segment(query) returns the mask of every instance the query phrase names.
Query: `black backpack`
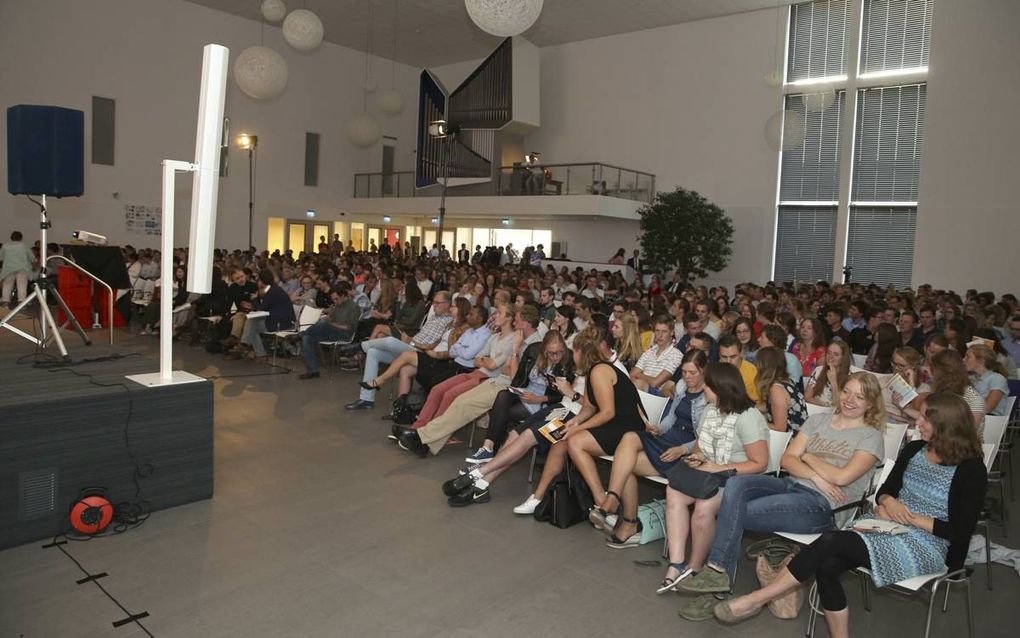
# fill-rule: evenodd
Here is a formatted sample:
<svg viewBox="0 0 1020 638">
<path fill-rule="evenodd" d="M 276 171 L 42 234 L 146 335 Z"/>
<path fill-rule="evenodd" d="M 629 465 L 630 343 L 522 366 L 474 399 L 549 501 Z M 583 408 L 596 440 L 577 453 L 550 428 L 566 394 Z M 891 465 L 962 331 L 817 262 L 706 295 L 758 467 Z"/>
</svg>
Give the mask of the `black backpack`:
<svg viewBox="0 0 1020 638">
<path fill-rule="evenodd" d="M 554 526 L 563 529 L 567 528 L 587 519 L 588 513 L 594 502 L 590 491 L 578 472 L 568 466 L 566 470 L 553 479 L 542 500 L 533 513 L 535 520 L 542 522 L 548 522 Z"/>
<path fill-rule="evenodd" d="M 394 400 L 392 414 L 394 424 L 409 426 L 414 422 L 425 403 L 425 393 L 420 387 L 411 390 L 408 394 L 401 395 Z"/>
</svg>

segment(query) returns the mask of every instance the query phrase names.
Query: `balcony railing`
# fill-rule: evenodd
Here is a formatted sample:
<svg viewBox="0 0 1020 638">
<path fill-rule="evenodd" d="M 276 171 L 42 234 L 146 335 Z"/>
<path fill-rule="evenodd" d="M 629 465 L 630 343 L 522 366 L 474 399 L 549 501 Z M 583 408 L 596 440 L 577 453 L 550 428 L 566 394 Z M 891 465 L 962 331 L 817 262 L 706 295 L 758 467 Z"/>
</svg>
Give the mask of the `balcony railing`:
<svg viewBox="0 0 1020 638">
<path fill-rule="evenodd" d="M 599 163 L 580 163 L 576 164 L 548 164 L 530 167 L 522 165 L 502 167 L 493 181 L 450 190 L 448 196 L 582 195 L 602 195 L 650 203 L 655 193 L 655 175 L 630 169 Z M 354 178 L 354 196 L 358 198 L 393 197 L 416 197 L 413 171 L 388 173 L 355 173 Z M 435 190 L 428 190 L 427 196 L 436 196 Z"/>
</svg>

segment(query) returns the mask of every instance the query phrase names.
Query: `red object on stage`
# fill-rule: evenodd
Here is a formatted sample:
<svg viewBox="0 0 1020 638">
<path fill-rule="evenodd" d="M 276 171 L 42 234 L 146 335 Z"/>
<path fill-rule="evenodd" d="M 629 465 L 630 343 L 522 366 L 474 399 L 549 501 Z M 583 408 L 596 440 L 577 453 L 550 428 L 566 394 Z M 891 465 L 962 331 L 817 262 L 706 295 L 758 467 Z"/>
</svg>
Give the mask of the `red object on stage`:
<svg viewBox="0 0 1020 638">
<path fill-rule="evenodd" d="M 92 326 L 92 280 L 75 269 L 68 266 L 63 266 L 58 269 L 57 285 L 58 291 L 68 308 L 82 326 L 87 329 Z M 57 308 L 57 322 L 61 324 L 65 321 L 66 317 L 62 309 Z"/>
<path fill-rule="evenodd" d="M 94 284 L 93 280 L 72 267 L 66 266 L 61 266 L 58 271 L 57 285 L 58 291 L 70 310 L 81 326 L 87 330 L 93 325 L 93 311 L 94 307 L 98 308 L 100 324 L 104 327 L 109 327 L 108 293 L 105 288 Z M 128 324 L 115 306 L 113 319 L 115 327 L 124 327 Z M 67 318 L 61 308 L 57 308 L 57 320 L 61 325 Z M 93 293 L 97 298 L 97 306 L 93 305 Z"/>
</svg>

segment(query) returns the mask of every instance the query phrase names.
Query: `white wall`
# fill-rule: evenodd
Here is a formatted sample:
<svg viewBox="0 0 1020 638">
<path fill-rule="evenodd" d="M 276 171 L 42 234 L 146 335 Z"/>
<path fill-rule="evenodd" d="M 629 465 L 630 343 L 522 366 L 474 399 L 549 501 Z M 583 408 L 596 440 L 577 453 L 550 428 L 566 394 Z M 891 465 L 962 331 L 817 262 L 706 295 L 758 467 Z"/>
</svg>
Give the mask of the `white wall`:
<svg viewBox="0 0 1020 638">
<path fill-rule="evenodd" d="M 86 192 L 84 197 L 49 201 L 54 228 L 51 240 L 68 241 L 72 230 L 80 228 L 108 235 L 113 242 L 145 246 L 158 246 L 158 237 L 128 234 L 124 222 L 124 204 L 160 205 L 160 160 L 193 158 L 202 46 L 212 41 L 231 48 L 231 62 L 245 48 L 259 43 L 260 24 L 180 0 L 34 0 L 30 2 L 0 2 L 0 109 L 21 103 L 65 106 L 86 111 Z M 257 246 L 265 245 L 267 216 L 296 217 L 309 207 L 320 211 L 319 219 L 338 219 L 339 205 L 351 195 L 354 172 L 381 170 L 381 144 L 364 151 L 348 143 L 343 131 L 347 120 L 361 112 L 364 54 L 328 43 L 312 54 L 296 53 L 283 41 L 279 27 L 266 26 L 265 43 L 287 59 L 290 81 L 282 97 L 260 104 L 240 92 L 230 75 L 226 105 L 234 136 L 245 129 L 259 135 L 254 239 Z M 248 167 L 246 153 L 232 147 L 230 177 L 221 180 L 216 245 L 238 248 L 247 242 Z M 380 115 L 369 98 L 369 109 L 382 121 L 384 134 L 398 137 L 396 170 L 409 170 L 413 164 L 418 69 L 397 65 L 397 83 L 407 101 L 403 114 L 396 118 Z M 90 116 L 92 95 L 116 99 L 116 166 L 110 167 L 90 164 Z M 0 234 L 19 228 L 31 239 L 37 231 L 37 211 L 27 200 L 6 195 L 7 161 L 5 152 L 0 157 L 3 193 L 0 197 Z M 319 187 L 303 187 L 305 131 L 321 133 Z M 186 242 L 191 177 L 178 177 L 178 245 Z M 372 64 L 381 89 L 389 86 L 390 62 L 376 59 Z M 6 139 L 6 118 L 0 118 L 0 138 Z"/>
<path fill-rule="evenodd" d="M 1020 126 L 1018 122 L 1020 39 L 1015 30 L 1020 23 L 1020 4 L 1014 0 L 970 0 L 966 2 L 937 2 L 935 9 L 926 111 L 913 278 L 915 285 L 927 282 L 935 286 L 962 290 L 973 288 L 1001 293 L 1017 291 L 1017 275 L 1020 270 L 1020 198 L 1017 193 Z"/>
<path fill-rule="evenodd" d="M 734 252 L 729 268 L 711 277 L 711 281 L 727 285 L 746 280 L 761 281 L 770 277 L 778 155 L 764 141 L 764 122 L 782 106 L 779 90 L 768 87 L 761 78 L 776 64 L 777 11 L 769 10 L 542 48 L 542 128 L 527 138 L 524 147 L 540 151 L 549 163 L 598 161 L 657 174 L 656 189 L 669 191 L 677 185 L 697 191 L 724 209 L 735 223 Z M 637 243 L 628 236 L 619 239 L 628 249 Z"/>
</svg>

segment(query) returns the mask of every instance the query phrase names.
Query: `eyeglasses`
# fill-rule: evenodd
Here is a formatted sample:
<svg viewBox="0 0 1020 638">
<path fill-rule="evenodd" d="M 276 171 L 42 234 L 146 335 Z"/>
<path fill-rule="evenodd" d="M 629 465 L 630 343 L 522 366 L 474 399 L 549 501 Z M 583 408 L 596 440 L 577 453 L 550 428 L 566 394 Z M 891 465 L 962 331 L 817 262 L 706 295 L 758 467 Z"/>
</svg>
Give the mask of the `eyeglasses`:
<svg viewBox="0 0 1020 638">
<path fill-rule="evenodd" d="M 546 351 L 546 355 L 550 357 L 554 357 L 561 356 L 566 352 L 563 350 L 558 350 L 554 351 Z"/>
<path fill-rule="evenodd" d="M 735 334 L 751 334 L 752 331 L 749 329 L 739 329 L 735 331 Z"/>
</svg>

